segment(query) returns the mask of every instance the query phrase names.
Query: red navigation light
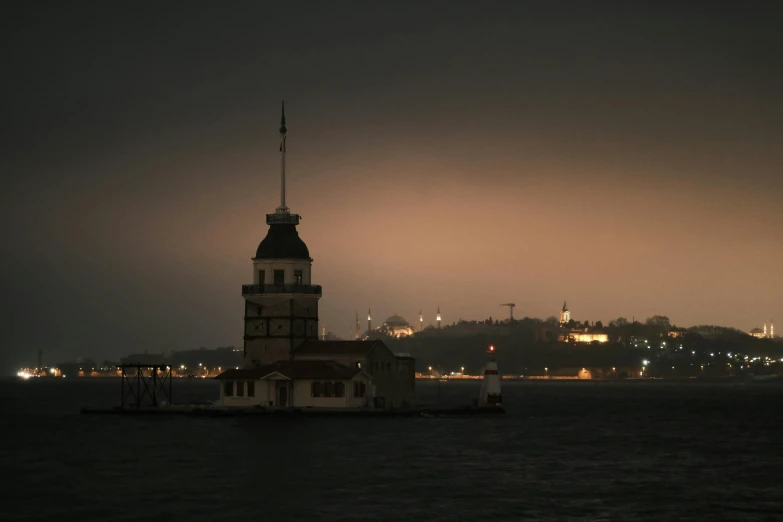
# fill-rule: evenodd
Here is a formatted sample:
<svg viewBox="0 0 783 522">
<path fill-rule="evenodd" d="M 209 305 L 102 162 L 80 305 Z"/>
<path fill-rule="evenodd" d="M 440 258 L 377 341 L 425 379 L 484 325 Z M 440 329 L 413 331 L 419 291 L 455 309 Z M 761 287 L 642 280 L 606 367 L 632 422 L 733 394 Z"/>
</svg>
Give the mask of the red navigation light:
<svg viewBox="0 0 783 522">
<path fill-rule="evenodd" d="M 494 349 L 494 346 L 491 345 L 489 348 L 489 351 L 494 351 L 495 347 Z"/>
</svg>

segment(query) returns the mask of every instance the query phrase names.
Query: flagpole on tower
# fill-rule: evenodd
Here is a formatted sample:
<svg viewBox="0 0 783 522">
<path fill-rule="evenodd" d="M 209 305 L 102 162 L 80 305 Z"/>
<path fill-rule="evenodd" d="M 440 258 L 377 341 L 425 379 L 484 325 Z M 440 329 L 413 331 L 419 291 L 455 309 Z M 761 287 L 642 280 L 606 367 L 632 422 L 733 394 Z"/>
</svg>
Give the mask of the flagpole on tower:
<svg viewBox="0 0 783 522">
<path fill-rule="evenodd" d="M 281 125 L 279 130 L 281 137 L 280 151 L 281 153 L 281 203 L 277 210 L 280 212 L 287 212 L 288 210 L 285 199 L 285 166 L 286 144 L 286 133 L 287 131 L 285 119 L 284 102 L 283 100 L 282 105 Z"/>
</svg>

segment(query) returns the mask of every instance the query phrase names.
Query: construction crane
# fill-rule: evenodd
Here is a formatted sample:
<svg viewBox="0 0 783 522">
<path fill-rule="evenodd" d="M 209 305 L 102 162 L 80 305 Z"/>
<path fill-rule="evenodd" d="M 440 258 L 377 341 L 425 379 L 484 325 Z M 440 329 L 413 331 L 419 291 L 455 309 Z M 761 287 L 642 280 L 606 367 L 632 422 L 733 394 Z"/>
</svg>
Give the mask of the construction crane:
<svg viewBox="0 0 783 522">
<path fill-rule="evenodd" d="M 505 306 L 509 307 L 510 313 L 510 322 L 513 322 L 514 318 L 513 317 L 513 310 L 516 305 L 513 303 L 506 303 L 504 304 L 499 305 L 501 306 Z"/>
</svg>

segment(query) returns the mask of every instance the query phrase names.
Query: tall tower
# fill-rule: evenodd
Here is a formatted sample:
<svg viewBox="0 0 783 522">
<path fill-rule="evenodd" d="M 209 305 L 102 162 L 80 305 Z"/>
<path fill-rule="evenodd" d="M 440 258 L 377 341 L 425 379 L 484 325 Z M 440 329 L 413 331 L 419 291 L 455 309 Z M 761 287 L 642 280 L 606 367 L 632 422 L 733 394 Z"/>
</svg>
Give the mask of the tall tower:
<svg viewBox="0 0 783 522">
<path fill-rule="evenodd" d="M 368 325 L 368 335 L 370 335 L 372 330 L 371 310 L 372 309 L 368 308 L 368 319 L 367 317 Z"/>
<path fill-rule="evenodd" d="M 774 323 L 772 319 L 770 319 L 770 327 L 769 338 L 774 338 Z"/>
<path fill-rule="evenodd" d="M 766 321 L 763 325 L 763 337 L 766 338 L 768 337 L 767 325 Z"/>
<path fill-rule="evenodd" d="M 360 339 L 360 330 L 359 315 L 357 310 L 356 314 L 355 323 L 355 339 L 358 340 Z"/>
<path fill-rule="evenodd" d="M 422 331 L 423 329 L 423 314 L 421 308 L 420 310 L 419 316 L 420 326 L 419 331 Z"/>
<path fill-rule="evenodd" d="M 570 315 L 570 311 L 568 310 L 567 303 L 564 301 L 563 307 L 560 313 L 560 326 L 565 326 L 571 319 Z"/>
<path fill-rule="evenodd" d="M 437 328 L 440 329 L 441 329 L 441 315 L 440 310 L 438 305 L 436 319 Z"/>
<path fill-rule="evenodd" d="M 290 213 L 285 200 L 286 123 L 283 104 L 280 128 L 281 180 L 281 201 L 274 214 L 266 214 L 266 222 L 269 228 L 266 236 L 260 244 L 253 259 L 253 283 L 241 286 L 245 305 L 244 359 L 246 367 L 254 367 L 289 358 L 293 350 L 305 341 L 318 340 L 318 301 L 322 293 L 320 285 L 311 285 L 311 274 L 312 260 L 307 247 L 299 236 L 296 228 L 300 220 L 300 215 Z"/>
</svg>

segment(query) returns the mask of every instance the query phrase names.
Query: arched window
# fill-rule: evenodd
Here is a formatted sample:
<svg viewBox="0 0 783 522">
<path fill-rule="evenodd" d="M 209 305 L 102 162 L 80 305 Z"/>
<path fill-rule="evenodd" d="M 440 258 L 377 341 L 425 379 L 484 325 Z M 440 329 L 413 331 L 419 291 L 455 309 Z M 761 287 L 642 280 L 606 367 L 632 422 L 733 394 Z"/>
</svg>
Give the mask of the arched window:
<svg viewBox="0 0 783 522">
<path fill-rule="evenodd" d="M 313 381 L 311 385 L 311 396 L 314 397 L 322 397 L 324 392 L 323 387 L 323 383 L 320 381 Z"/>
</svg>

